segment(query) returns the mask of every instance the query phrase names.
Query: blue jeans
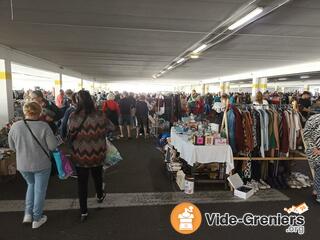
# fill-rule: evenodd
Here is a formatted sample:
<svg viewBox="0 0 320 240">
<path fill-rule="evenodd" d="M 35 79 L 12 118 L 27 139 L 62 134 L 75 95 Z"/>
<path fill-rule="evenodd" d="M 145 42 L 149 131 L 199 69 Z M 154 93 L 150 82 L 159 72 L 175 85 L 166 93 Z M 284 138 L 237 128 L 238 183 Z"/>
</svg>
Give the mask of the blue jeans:
<svg viewBox="0 0 320 240">
<path fill-rule="evenodd" d="M 33 221 L 38 221 L 41 219 L 43 212 L 44 203 L 46 195 L 46 192 L 50 176 L 51 171 L 51 167 L 47 169 L 35 172 L 23 172 L 22 170 L 21 174 L 27 183 L 28 187 L 27 188 L 25 204 L 25 214 L 27 214 L 33 216 Z"/>
</svg>

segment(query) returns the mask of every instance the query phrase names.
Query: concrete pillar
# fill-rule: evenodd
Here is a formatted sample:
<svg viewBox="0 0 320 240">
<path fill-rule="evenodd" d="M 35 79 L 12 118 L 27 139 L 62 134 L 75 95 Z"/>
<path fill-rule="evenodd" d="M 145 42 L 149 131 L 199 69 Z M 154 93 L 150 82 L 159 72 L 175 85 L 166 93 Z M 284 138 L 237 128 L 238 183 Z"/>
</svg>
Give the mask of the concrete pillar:
<svg viewBox="0 0 320 240">
<path fill-rule="evenodd" d="M 308 84 L 304 84 L 304 91 L 310 91 L 310 86 Z"/>
<path fill-rule="evenodd" d="M 12 84 L 11 63 L 9 60 L 6 60 L 0 59 L 0 127 L 2 127 L 11 120 L 14 116 L 14 106 L 13 99 Z"/>
<path fill-rule="evenodd" d="M 206 94 L 205 85 L 206 84 L 201 84 L 201 95 L 205 95 Z"/>
<path fill-rule="evenodd" d="M 225 86 L 224 82 L 220 82 L 220 92 L 221 94 L 225 93 Z"/>
<path fill-rule="evenodd" d="M 224 93 L 229 94 L 230 90 L 230 82 L 225 82 L 224 85 Z"/>
<path fill-rule="evenodd" d="M 259 78 L 254 77 L 252 80 L 252 97 L 255 97 L 257 93 L 259 90 Z"/>
<path fill-rule="evenodd" d="M 54 95 L 56 98 L 59 94 L 60 89 L 62 89 L 62 75 L 60 72 L 58 75 L 58 79 L 55 79 L 54 82 Z"/>
<path fill-rule="evenodd" d="M 269 79 L 265 78 L 260 78 L 259 85 L 260 90 L 262 93 L 266 92 L 267 88 L 267 80 Z"/>
<path fill-rule="evenodd" d="M 82 90 L 83 86 L 83 79 L 80 79 L 78 82 L 78 86 L 77 90 L 80 91 L 78 90 Z"/>
<path fill-rule="evenodd" d="M 207 84 L 205 84 L 205 94 L 209 93 L 209 85 Z"/>
</svg>

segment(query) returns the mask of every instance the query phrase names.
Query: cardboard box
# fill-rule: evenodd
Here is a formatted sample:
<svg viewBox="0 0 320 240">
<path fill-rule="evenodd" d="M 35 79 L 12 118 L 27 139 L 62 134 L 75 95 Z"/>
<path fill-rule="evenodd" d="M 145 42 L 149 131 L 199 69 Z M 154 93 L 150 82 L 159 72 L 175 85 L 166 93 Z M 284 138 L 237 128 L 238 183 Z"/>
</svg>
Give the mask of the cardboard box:
<svg viewBox="0 0 320 240">
<path fill-rule="evenodd" d="M 206 136 L 205 139 L 205 145 L 214 145 L 214 137 L 212 136 Z"/>
<path fill-rule="evenodd" d="M 215 140 L 215 145 L 226 145 L 227 143 L 227 139 L 223 138 L 218 138 L 216 139 Z"/>
<path fill-rule="evenodd" d="M 234 196 L 236 196 L 243 199 L 247 199 L 251 197 L 254 193 L 254 192 L 253 188 L 246 186 L 244 186 L 244 184 L 242 180 L 238 174 L 233 174 L 235 175 L 230 176 L 227 178 L 230 183 L 234 189 Z"/>
<path fill-rule="evenodd" d="M 196 145 L 205 145 L 205 137 L 203 136 L 194 136 L 193 139 L 193 144 Z"/>
<path fill-rule="evenodd" d="M 6 158 L 2 160 L 0 160 L 0 176 L 16 175 L 16 161 L 15 156 L 13 153 L 11 156 Z"/>
</svg>

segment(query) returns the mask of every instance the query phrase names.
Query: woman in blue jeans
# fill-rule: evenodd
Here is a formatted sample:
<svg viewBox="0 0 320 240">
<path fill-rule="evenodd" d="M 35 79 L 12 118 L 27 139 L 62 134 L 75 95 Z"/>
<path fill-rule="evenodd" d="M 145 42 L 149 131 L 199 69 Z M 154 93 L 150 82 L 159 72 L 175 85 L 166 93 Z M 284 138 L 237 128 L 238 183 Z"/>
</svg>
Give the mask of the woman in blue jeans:
<svg viewBox="0 0 320 240">
<path fill-rule="evenodd" d="M 9 133 L 9 142 L 10 148 L 16 152 L 17 168 L 25 180 L 28 186 L 27 189 L 25 204 L 25 212 L 23 220 L 23 223 L 32 223 L 32 228 L 38 228 L 47 221 L 47 217 L 43 214 L 43 210 L 46 193 L 51 170 L 51 161 L 49 152 L 53 150 L 57 147 L 57 140 L 48 124 L 46 122 L 38 121 L 42 110 L 40 105 L 35 102 L 29 102 L 24 105 L 23 110 L 26 119 L 17 122 L 13 124 Z"/>
</svg>

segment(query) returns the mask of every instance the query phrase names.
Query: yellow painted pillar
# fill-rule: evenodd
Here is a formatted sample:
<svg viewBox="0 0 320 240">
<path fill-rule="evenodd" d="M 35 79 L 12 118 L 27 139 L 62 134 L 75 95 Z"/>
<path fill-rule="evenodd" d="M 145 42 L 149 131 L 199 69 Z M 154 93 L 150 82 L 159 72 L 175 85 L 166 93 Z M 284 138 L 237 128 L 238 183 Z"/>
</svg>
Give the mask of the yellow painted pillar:
<svg viewBox="0 0 320 240">
<path fill-rule="evenodd" d="M 56 78 L 54 81 L 54 96 L 56 97 L 58 96 L 60 91 L 62 88 L 62 74 L 57 75 L 59 76 L 57 80 Z"/>
<path fill-rule="evenodd" d="M 268 79 L 266 78 L 260 78 L 259 85 L 260 91 L 263 93 L 267 91 L 267 83 Z"/>
<path fill-rule="evenodd" d="M 230 82 L 225 82 L 224 85 L 224 93 L 229 94 L 230 90 Z"/>
<path fill-rule="evenodd" d="M 225 93 L 225 86 L 224 82 L 220 82 L 220 92 L 221 94 Z"/>
<path fill-rule="evenodd" d="M 78 88 L 77 89 L 78 91 L 83 89 L 83 79 L 80 79 L 78 82 Z"/>
<path fill-rule="evenodd" d="M 257 93 L 259 90 L 259 78 L 254 77 L 252 80 L 252 97 L 255 97 Z"/>
<path fill-rule="evenodd" d="M 2 127 L 11 120 L 14 116 L 14 110 L 12 82 L 11 66 L 11 62 L 8 60 L 0 59 L 0 127 Z"/>
<path fill-rule="evenodd" d="M 310 86 L 308 84 L 304 84 L 304 91 L 310 91 Z"/>
</svg>

